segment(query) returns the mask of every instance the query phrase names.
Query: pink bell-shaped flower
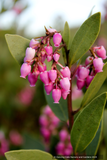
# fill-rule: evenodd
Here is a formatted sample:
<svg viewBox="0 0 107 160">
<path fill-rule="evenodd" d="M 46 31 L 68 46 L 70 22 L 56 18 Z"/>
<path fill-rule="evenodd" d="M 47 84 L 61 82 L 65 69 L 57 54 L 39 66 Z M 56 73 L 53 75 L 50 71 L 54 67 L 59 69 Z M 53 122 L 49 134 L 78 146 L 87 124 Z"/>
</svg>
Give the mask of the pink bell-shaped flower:
<svg viewBox="0 0 107 160">
<path fill-rule="evenodd" d="M 46 115 L 42 115 L 39 117 L 39 121 L 40 125 L 45 126 L 45 127 L 48 126 L 49 123 L 47 118 Z"/>
<path fill-rule="evenodd" d="M 88 65 L 92 62 L 93 58 L 94 57 L 88 56 L 85 61 L 85 65 L 87 66 Z"/>
<path fill-rule="evenodd" d="M 95 69 L 96 72 L 103 72 L 102 68 L 103 70 L 103 62 L 102 58 L 95 58 L 93 61 L 93 65 Z"/>
<path fill-rule="evenodd" d="M 53 47 L 51 46 L 46 46 L 44 47 L 48 55 L 51 55 L 53 52 Z"/>
<path fill-rule="evenodd" d="M 78 73 L 78 79 L 83 80 L 89 75 L 89 69 L 84 67 L 81 67 Z"/>
<path fill-rule="evenodd" d="M 47 61 L 50 62 L 53 58 L 53 56 L 51 55 L 47 55 Z"/>
<path fill-rule="evenodd" d="M 60 70 L 61 73 L 63 77 L 68 77 L 69 81 L 71 78 L 70 77 L 71 73 L 69 67 L 65 67 L 65 68 Z"/>
<path fill-rule="evenodd" d="M 58 63 L 59 57 L 60 59 L 60 54 L 56 53 L 54 53 L 53 57 L 56 63 L 57 61 Z"/>
<path fill-rule="evenodd" d="M 59 103 L 59 101 L 61 97 L 61 90 L 57 88 L 58 89 L 53 89 L 52 91 L 52 95 L 54 102 L 55 103 Z"/>
<path fill-rule="evenodd" d="M 83 80 L 77 79 L 77 86 L 80 91 L 84 86 L 85 84 L 85 80 Z"/>
<path fill-rule="evenodd" d="M 93 79 L 95 77 L 90 75 L 86 78 L 86 87 L 88 87 Z"/>
<path fill-rule="evenodd" d="M 55 70 L 50 70 L 49 72 L 48 70 L 49 77 L 52 82 L 56 82 L 55 81 L 57 77 L 57 71 Z"/>
<path fill-rule="evenodd" d="M 40 78 L 42 82 L 46 85 L 50 84 L 49 83 L 49 81 L 48 72 L 46 71 L 40 73 Z"/>
<path fill-rule="evenodd" d="M 106 59 L 107 58 L 106 53 L 106 51 L 104 47 L 102 46 L 100 47 L 99 47 L 95 50 L 98 56 L 102 58 L 102 59 Z"/>
<path fill-rule="evenodd" d="M 65 149 L 65 145 L 61 140 L 56 146 L 56 150 L 57 154 L 62 155 L 64 155 L 63 150 Z"/>
<path fill-rule="evenodd" d="M 31 87 L 35 87 L 35 83 L 37 82 L 37 77 L 35 73 L 33 72 L 34 73 L 29 73 L 28 76 L 28 80 L 30 84 Z"/>
<path fill-rule="evenodd" d="M 39 43 L 40 42 L 34 39 L 33 38 L 30 42 L 29 46 L 35 48 L 36 49 L 39 47 L 37 46 L 35 45 Z M 35 46 L 36 47 L 34 47 L 34 46 Z"/>
<path fill-rule="evenodd" d="M 68 133 L 64 128 L 63 130 L 62 130 L 59 132 L 59 136 L 61 141 L 65 141 L 67 139 Z"/>
<path fill-rule="evenodd" d="M 26 50 L 26 54 L 25 59 L 28 60 L 32 60 L 34 58 L 35 54 L 35 49 L 33 49 L 30 47 L 29 46 Z"/>
<path fill-rule="evenodd" d="M 40 63 L 39 62 L 38 67 L 39 72 L 43 72 L 46 71 L 47 68 L 45 63 Z"/>
<path fill-rule="evenodd" d="M 60 85 L 63 90 L 68 91 L 70 90 L 70 82 L 68 78 L 64 78 L 60 80 Z"/>
<path fill-rule="evenodd" d="M 59 46 L 62 40 L 62 37 L 60 33 L 55 33 L 53 37 L 54 46 L 56 47 L 60 47 Z"/>
<path fill-rule="evenodd" d="M 20 70 L 21 74 L 21 76 L 19 77 L 25 78 L 26 78 L 26 77 L 31 71 L 31 65 L 27 64 L 28 63 L 23 63 Z"/>
<path fill-rule="evenodd" d="M 45 85 L 45 90 L 47 94 L 48 95 L 49 95 L 53 88 L 53 83 L 51 82 L 47 85 Z"/>
<path fill-rule="evenodd" d="M 66 99 L 68 94 L 69 94 L 69 92 L 62 89 L 61 91 L 61 95 L 64 100 Z"/>
</svg>

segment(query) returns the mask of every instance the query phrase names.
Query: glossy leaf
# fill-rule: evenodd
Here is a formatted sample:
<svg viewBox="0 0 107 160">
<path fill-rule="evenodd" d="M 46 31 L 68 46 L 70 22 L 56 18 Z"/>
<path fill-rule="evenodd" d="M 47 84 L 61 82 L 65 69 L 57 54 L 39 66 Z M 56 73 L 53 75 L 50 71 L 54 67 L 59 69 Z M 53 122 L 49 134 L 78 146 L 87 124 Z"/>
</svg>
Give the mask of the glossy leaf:
<svg viewBox="0 0 107 160">
<path fill-rule="evenodd" d="M 49 95 L 48 96 L 44 90 L 45 94 L 45 96 L 48 104 L 54 113 L 59 119 L 63 121 L 67 121 L 68 119 L 68 115 L 67 104 L 67 100 L 64 100 L 61 96 L 60 102 L 59 100 L 59 104 L 55 104 L 52 97 L 52 93 Z"/>
<path fill-rule="evenodd" d="M 46 152 L 38 150 L 19 150 L 17 151 L 10 151 L 5 153 L 5 155 L 7 159 L 8 160 L 52 160 L 53 156 L 50 154 Z"/>
<path fill-rule="evenodd" d="M 97 73 L 96 75 L 89 86 L 83 98 L 81 105 L 81 107 L 83 107 L 87 104 L 94 98 L 96 94 L 99 90 L 104 82 L 107 76 L 107 64 L 106 62 L 103 68 L 103 72 Z"/>
<path fill-rule="evenodd" d="M 69 49 L 68 46 L 69 47 L 70 33 L 70 29 L 68 23 L 69 22 L 65 22 L 65 24 L 62 36 L 65 43 L 67 47 L 67 49 Z M 66 49 L 62 48 L 62 52 L 65 64 L 66 64 L 66 55 L 65 50 Z"/>
<path fill-rule="evenodd" d="M 106 93 L 105 93 L 101 94 L 101 95 L 97 97 L 88 104 L 80 113 L 76 119 L 74 123 L 73 127 L 71 131 L 71 143 L 75 152 L 76 154 L 76 152 L 80 152 L 82 151 L 88 146 L 95 136 L 100 124 L 101 119 L 103 114 L 104 107 L 106 102 Z"/>
<path fill-rule="evenodd" d="M 99 145 L 101 136 L 102 128 L 102 122 L 101 120 L 100 125 L 94 138 L 91 143 L 90 143 L 86 149 L 86 155 L 89 156 L 95 156 L 98 150 Z M 89 159 L 91 160 L 93 160 L 93 158 Z M 89 158 L 86 159 L 88 160 Z"/>
<path fill-rule="evenodd" d="M 101 15 L 100 12 L 97 13 L 88 18 L 81 26 L 77 32 L 73 40 L 71 46 L 70 44 L 69 60 L 69 66 L 70 68 L 72 64 L 73 64 L 85 54 L 89 49 L 95 41 L 98 35 L 100 28 Z"/>
<path fill-rule="evenodd" d="M 23 62 L 23 61 L 25 54 L 26 48 L 29 46 L 30 40 L 18 35 L 8 34 L 5 35 L 5 36 L 8 47 L 12 55 L 17 62 L 21 65 Z"/>
</svg>

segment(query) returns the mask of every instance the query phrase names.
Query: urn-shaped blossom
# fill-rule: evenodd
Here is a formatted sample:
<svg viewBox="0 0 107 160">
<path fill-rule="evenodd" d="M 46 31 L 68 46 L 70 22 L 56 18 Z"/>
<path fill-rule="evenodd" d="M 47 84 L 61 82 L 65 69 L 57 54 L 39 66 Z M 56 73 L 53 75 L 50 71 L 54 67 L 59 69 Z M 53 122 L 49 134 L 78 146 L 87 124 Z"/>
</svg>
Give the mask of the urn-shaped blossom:
<svg viewBox="0 0 107 160">
<path fill-rule="evenodd" d="M 55 70 L 51 70 L 48 72 L 50 80 L 53 82 L 56 80 L 57 76 L 57 71 Z"/>
<path fill-rule="evenodd" d="M 52 91 L 52 95 L 54 102 L 55 103 L 59 103 L 59 101 L 61 97 L 61 90 L 57 88 L 58 89 L 53 89 Z"/>
<path fill-rule="evenodd" d="M 46 46 L 44 47 L 48 55 L 51 55 L 53 52 L 53 47 L 51 46 Z"/>
<path fill-rule="evenodd" d="M 68 78 L 64 78 L 60 80 L 60 85 L 63 90 L 68 91 L 70 90 L 70 82 Z"/>
<path fill-rule="evenodd" d="M 34 73 L 29 73 L 28 76 L 28 80 L 30 84 L 31 87 L 34 87 L 36 82 L 37 82 L 37 77 L 35 73 L 33 72 Z"/>
<path fill-rule="evenodd" d="M 30 47 L 29 46 L 26 50 L 26 53 L 25 60 L 32 60 L 34 58 L 35 54 L 35 49 L 33 49 Z"/>
<path fill-rule="evenodd" d="M 106 51 L 104 47 L 102 45 L 100 48 L 99 46 L 96 50 L 97 55 L 103 59 L 106 59 L 107 58 L 106 53 Z"/>
<path fill-rule="evenodd" d="M 29 46 L 36 49 L 39 47 L 37 46 L 36 45 L 40 42 L 34 39 L 31 39 Z"/>
<path fill-rule="evenodd" d="M 60 54 L 56 53 L 54 53 L 53 57 L 56 63 L 57 61 L 58 63 L 59 57 L 60 59 Z"/>
<path fill-rule="evenodd" d="M 62 37 L 60 33 L 55 33 L 53 37 L 54 46 L 56 47 L 60 47 L 59 46 L 62 40 Z"/>
<path fill-rule="evenodd" d="M 23 63 L 20 70 L 21 74 L 21 76 L 19 77 L 26 78 L 26 76 L 30 73 L 31 69 L 31 65 L 27 64 L 28 63 Z"/>
<path fill-rule="evenodd" d="M 48 82 L 50 83 L 44 86 L 45 88 L 45 92 L 46 90 L 47 95 L 49 95 L 53 88 L 53 83 L 52 82 Z"/>
<path fill-rule="evenodd" d="M 103 72 L 102 68 L 103 70 L 103 62 L 102 58 L 95 58 L 93 61 L 93 65 L 95 69 L 96 72 Z"/>
<path fill-rule="evenodd" d="M 40 78 L 42 82 L 46 85 L 50 84 L 49 83 L 49 81 L 48 72 L 46 71 L 40 73 Z"/>
<path fill-rule="evenodd" d="M 69 67 L 66 67 L 60 70 L 60 71 L 63 77 L 68 77 L 69 81 L 70 79 L 70 77 L 71 73 Z"/>
<path fill-rule="evenodd" d="M 78 79 L 83 80 L 89 75 L 89 69 L 84 67 L 81 67 L 78 73 Z"/>
<path fill-rule="evenodd" d="M 77 86 L 79 90 L 83 88 L 85 84 L 85 80 L 81 80 L 77 79 Z"/>
</svg>

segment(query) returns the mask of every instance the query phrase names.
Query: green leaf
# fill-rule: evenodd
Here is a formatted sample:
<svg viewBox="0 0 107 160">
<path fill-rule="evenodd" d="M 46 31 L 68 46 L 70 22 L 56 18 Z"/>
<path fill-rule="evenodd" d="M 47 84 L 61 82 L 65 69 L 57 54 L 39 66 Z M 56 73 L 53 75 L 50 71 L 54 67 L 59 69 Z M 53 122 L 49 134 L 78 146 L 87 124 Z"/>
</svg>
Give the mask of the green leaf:
<svg viewBox="0 0 107 160">
<path fill-rule="evenodd" d="M 81 107 L 83 107 L 87 104 L 93 99 L 100 88 L 104 82 L 107 76 L 107 64 L 106 62 L 103 68 L 103 72 L 97 73 L 96 75 L 89 86 L 83 98 L 81 105 Z"/>
<path fill-rule="evenodd" d="M 73 40 L 71 46 L 70 44 L 69 60 L 69 66 L 70 68 L 72 64 L 73 64 L 85 54 L 89 49 L 95 41 L 98 35 L 100 28 L 101 15 L 100 12 L 97 13 L 88 18 L 81 26 L 77 32 Z"/>
<path fill-rule="evenodd" d="M 27 133 L 24 133 L 23 138 L 24 136 L 24 142 L 22 148 L 23 149 L 36 149 L 43 150 L 44 152 L 45 148 L 46 147 L 44 147 L 42 142 L 38 139 Z"/>
<path fill-rule="evenodd" d="M 67 47 L 68 50 L 69 48 L 68 49 L 69 46 L 70 34 L 70 30 L 69 27 L 68 22 L 65 22 L 65 24 L 62 36 L 65 43 Z M 65 64 L 66 64 L 66 53 L 64 48 L 62 48 L 62 52 Z"/>
<path fill-rule="evenodd" d="M 5 36 L 8 47 L 12 55 L 17 62 L 21 65 L 23 62 L 23 61 L 25 54 L 26 48 L 29 46 L 30 40 L 27 39 L 18 35 L 6 34 Z"/>
<path fill-rule="evenodd" d="M 52 97 L 52 93 L 49 94 L 51 95 L 47 95 L 45 91 L 43 92 L 45 92 L 45 96 L 48 104 L 54 113 L 59 119 L 63 121 L 67 121 L 68 119 L 68 115 L 67 104 L 67 100 L 64 100 L 61 96 L 60 102 L 59 100 L 59 104 L 55 104 Z"/>
<path fill-rule="evenodd" d="M 91 143 L 90 143 L 86 149 L 86 155 L 89 156 L 95 156 L 97 153 L 100 141 L 102 129 L 102 122 L 101 120 L 99 127 L 95 136 Z M 93 160 L 93 158 L 89 159 L 91 160 Z M 86 159 L 88 160 L 89 158 Z"/>
<path fill-rule="evenodd" d="M 38 150 L 20 150 L 16 151 L 10 151 L 5 153 L 5 155 L 7 159 L 8 160 L 52 160 L 53 158 L 54 157 L 50 154 L 49 153 Z"/>
<path fill-rule="evenodd" d="M 75 152 L 76 154 L 76 152 L 80 152 L 84 150 L 89 144 L 93 139 L 94 138 L 99 127 L 100 123 L 103 113 L 104 108 L 106 101 L 106 93 L 105 93 L 101 94 L 101 95 L 97 97 L 88 104 L 80 113 L 76 119 L 74 123 L 73 127 L 71 131 L 71 143 Z"/>
</svg>

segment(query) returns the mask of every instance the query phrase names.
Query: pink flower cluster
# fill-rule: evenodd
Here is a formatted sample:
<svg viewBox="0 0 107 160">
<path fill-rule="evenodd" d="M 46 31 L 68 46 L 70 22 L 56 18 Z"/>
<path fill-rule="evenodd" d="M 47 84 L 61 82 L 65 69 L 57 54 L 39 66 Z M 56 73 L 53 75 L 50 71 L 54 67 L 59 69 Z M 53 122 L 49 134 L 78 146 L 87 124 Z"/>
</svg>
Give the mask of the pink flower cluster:
<svg viewBox="0 0 107 160">
<path fill-rule="evenodd" d="M 67 130 L 65 128 L 63 129 L 59 132 L 59 142 L 56 147 L 56 151 L 58 155 L 70 156 L 73 152 L 73 148 L 70 141 L 70 136 Z"/>
<path fill-rule="evenodd" d="M 50 139 L 52 135 L 56 135 L 57 136 L 59 128 L 62 130 L 59 133 L 59 140 L 55 148 L 57 154 L 62 155 L 71 155 L 73 153 L 73 149 L 70 141 L 70 136 L 66 128 L 61 129 L 60 126 L 60 120 L 56 117 L 52 111 L 49 106 L 46 106 L 43 110 L 41 115 L 39 119 L 40 126 L 40 130 L 43 137 L 45 146 L 48 151 L 49 151 L 50 147 L 51 146 L 49 146 L 51 142 L 50 143 Z"/>
<path fill-rule="evenodd" d="M 77 85 L 78 89 L 82 89 L 85 85 L 87 89 L 88 87 L 96 74 L 99 72 L 103 72 L 103 64 L 104 66 L 103 60 L 107 58 L 106 53 L 106 51 L 104 47 L 102 46 L 98 46 L 100 47 L 94 47 L 90 50 L 92 54 L 92 56 L 88 56 L 86 59 L 84 67 L 83 65 L 81 65 L 78 67 L 76 76 L 77 78 Z"/>
<path fill-rule="evenodd" d="M 58 127 L 60 120 L 56 117 L 52 111 L 49 106 L 46 106 L 44 109 L 42 114 L 39 119 L 39 122 L 41 126 L 40 125 L 41 128 L 40 129 L 42 136 L 43 134 L 44 140 L 46 143 L 49 143 L 51 135 L 53 134 L 53 135 L 57 133 L 56 130 L 57 126 Z"/>
<path fill-rule="evenodd" d="M 46 36 L 40 38 L 35 40 L 36 39 L 32 39 L 30 42 L 29 46 L 26 50 L 26 54 L 24 58 L 24 62 L 21 67 L 21 76 L 19 77 L 26 78 L 26 76 L 28 76 L 28 80 L 30 84 L 31 87 L 34 87 L 39 75 L 41 80 L 44 84 L 45 90 L 48 96 L 52 90 L 52 95 L 54 102 L 55 103 L 59 103 L 60 98 L 66 99 L 68 94 L 69 94 L 70 88 L 70 71 L 68 67 L 63 67 L 58 61 L 60 57 L 60 55 L 57 50 L 62 47 L 60 44 L 62 40 L 62 37 L 60 33 L 59 33 L 54 29 L 46 29 Z M 47 67 L 44 61 L 46 60 L 46 58 L 48 62 L 52 61 L 53 62 L 52 65 L 51 70 L 47 71 Z M 51 38 L 53 38 L 54 45 L 56 48 L 53 52 L 53 48 L 50 43 Z M 60 72 L 57 68 L 57 64 L 58 65 L 61 67 Z"/>
</svg>

